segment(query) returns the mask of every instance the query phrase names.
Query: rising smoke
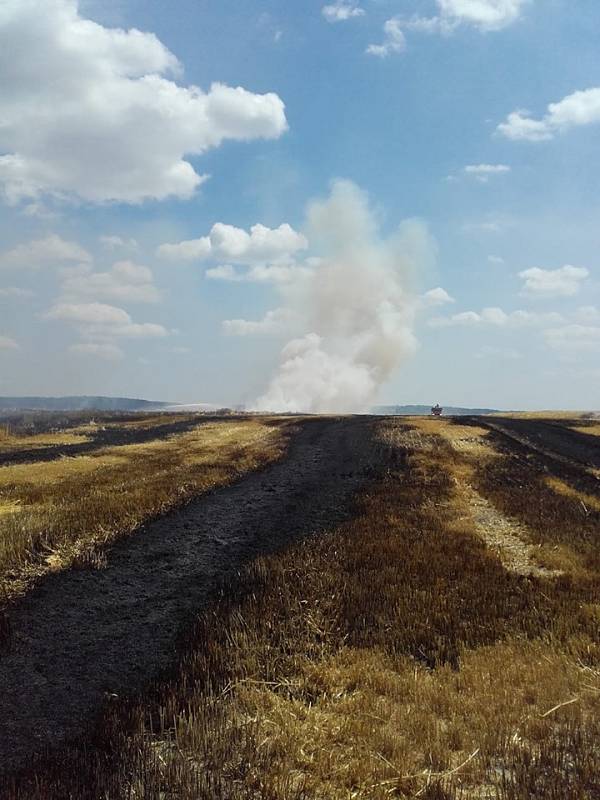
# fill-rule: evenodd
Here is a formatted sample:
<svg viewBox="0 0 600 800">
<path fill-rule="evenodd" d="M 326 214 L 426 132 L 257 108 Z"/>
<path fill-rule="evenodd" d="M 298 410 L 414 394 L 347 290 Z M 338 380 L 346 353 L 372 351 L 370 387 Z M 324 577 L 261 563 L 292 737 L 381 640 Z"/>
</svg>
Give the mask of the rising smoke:
<svg viewBox="0 0 600 800">
<path fill-rule="evenodd" d="M 309 206 L 307 231 L 312 248 L 321 255 L 309 276 L 304 275 L 300 285 L 286 295 L 287 312 L 301 323 L 302 333 L 283 347 L 278 370 L 264 394 L 255 403 L 257 410 L 287 412 L 342 413 L 367 411 L 376 400 L 380 388 L 402 362 L 413 354 L 416 348 L 413 326 L 418 302 L 411 289 L 414 276 L 432 261 L 434 247 L 423 224 L 414 220 L 405 221 L 394 235 L 386 239 L 381 238 L 375 216 L 364 193 L 350 181 L 336 181 L 327 200 L 314 202 Z"/>
</svg>

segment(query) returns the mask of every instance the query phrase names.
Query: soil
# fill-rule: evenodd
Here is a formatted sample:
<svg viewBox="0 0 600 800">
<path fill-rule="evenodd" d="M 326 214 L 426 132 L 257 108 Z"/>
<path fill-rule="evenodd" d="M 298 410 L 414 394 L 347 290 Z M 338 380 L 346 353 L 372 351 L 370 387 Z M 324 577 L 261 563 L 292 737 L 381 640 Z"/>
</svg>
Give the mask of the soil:
<svg viewBox="0 0 600 800">
<path fill-rule="evenodd" d="M 84 734 L 106 694 L 123 695 L 139 689 L 175 661 L 178 637 L 209 597 L 215 582 L 247 559 L 335 525 L 352 514 L 352 496 L 380 468 L 381 454 L 373 434 L 374 418 L 311 418 L 300 423 L 285 459 L 232 485 L 197 499 L 184 508 L 148 524 L 136 534 L 118 543 L 108 554 L 105 569 L 73 570 L 49 576 L 10 609 L 10 645 L 0 652 L 0 773 L 18 768 L 34 756 L 47 754 L 67 741 Z"/>
</svg>

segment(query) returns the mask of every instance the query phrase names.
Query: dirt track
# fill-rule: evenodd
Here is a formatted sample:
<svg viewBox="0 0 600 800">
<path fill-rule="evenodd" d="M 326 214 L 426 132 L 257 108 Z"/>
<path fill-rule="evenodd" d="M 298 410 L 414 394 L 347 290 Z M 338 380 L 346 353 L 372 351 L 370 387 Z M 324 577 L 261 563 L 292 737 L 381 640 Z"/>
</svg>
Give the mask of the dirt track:
<svg viewBox="0 0 600 800">
<path fill-rule="evenodd" d="M 259 552 L 265 552 L 339 522 L 350 513 L 352 495 L 372 475 L 379 456 L 372 436 L 373 418 L 319 419 L 304 421 L 284 460 L 231 486 L 197 500 L 184 509 L 156 521 L 111 549 L 106 569 L 71 571 L 51 576 L 15 606 L 11 615 L 13 642 L 10 651 L 0 651 L 0 772 L 23 764 L 27 759 L 82 733 L 106 692 L 119 694 L 138 688 L 173 660 L 176 639 L 182 625 L 201 607 L 215 578 Z"/>
</svg>

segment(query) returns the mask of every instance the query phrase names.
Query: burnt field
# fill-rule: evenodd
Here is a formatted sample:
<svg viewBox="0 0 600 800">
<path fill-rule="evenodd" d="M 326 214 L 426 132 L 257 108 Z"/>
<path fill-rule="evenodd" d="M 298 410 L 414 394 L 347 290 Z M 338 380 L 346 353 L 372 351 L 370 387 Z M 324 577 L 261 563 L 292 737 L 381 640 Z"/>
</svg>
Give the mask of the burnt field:
<svg viewBox="0 0 600 800">
<path fill-rule="evenodd" d="M 314 418 L 186 419 L 187 428 L 163 433 L 161 419 L 137 421 L 147 439 L 104 447 L 69 458 L 0 467 L 0 531 L 5 543 L 0 571 L 6 590 L 0 646 L 0 796 L 9 800 L 55 798 L 284 800 L 413 797 L 441 800 L 596 798 L 600 793 L 600 495 L 598 422 L 570 419 L 318 417 Z"/>
<path fill-rule="evenodd" d="M 192 430 L 200 424 L 198 415 L 180 414 L 106 414 L 94 415 L 79 413 L 62 414 L 49 412 L 31 417 L 17 417 L 4 423 L 6 431 L 14 430 L 16 434 L 0 436 L 0 466 L 32 462 L 53 461 L 60 458 L 82 455 L 108 447 L 149 443 Z M 208 424 L 224 420 L 220 415 L 203 415 L 201 420 Z"/>
<path fill-rule="evenodd" d="M 590 432 L 598 429 L 598 421 L 579 419 L 541 420 L 496 417 L 493 422 L 486 420 L 483 424 L 508 438 L 551 459 L 593 469 L 600 470 L 600 453 L 597 434 Z M 470 419 L 477 425 L 477 419 Z"/>
</svg>

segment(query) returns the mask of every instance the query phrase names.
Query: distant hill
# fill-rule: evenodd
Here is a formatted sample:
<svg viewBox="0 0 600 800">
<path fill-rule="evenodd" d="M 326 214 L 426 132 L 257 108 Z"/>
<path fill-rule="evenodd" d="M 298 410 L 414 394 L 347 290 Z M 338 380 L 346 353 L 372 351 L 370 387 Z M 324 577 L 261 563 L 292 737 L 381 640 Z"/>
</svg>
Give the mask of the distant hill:
<svg viewBox="0 0 600 800">
<path fill-rule="evenodd" d="M 429 415 L 431 412 L 431 406 L 421 405 L 391 405 L 389 406 L 376 406 L 372 409 L 372 413 L 383 415 Z M 443 414 L 449 416 L 481 416 L 498 413 L 497 409 L 449 407 L 444 406 Z"/>
<path fill-rule="evenodd" d="M 157 402 L 138 399 L 114 397 L 92 396 L 42 397 L 0 397 L 0 411 L 85 411 L 89 410 L 102 411 L 149 411 L 162 409 L 171 404 L 161 402 Z"/>
</svg>

